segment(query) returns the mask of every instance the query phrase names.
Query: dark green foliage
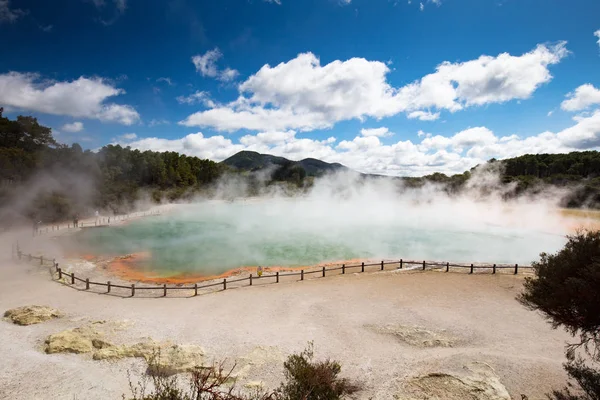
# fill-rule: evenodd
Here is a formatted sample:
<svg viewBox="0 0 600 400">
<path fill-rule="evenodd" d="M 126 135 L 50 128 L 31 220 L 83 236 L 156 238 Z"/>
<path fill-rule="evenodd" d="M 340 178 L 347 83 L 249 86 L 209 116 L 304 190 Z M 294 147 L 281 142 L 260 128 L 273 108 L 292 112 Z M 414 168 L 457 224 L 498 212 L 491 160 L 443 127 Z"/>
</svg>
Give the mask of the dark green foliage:
<svg viewBox="0 0 600 400">
<path fill-rule="evenodd" d="M 285 400 L 332 400 L 341 399 L 360 390 L 360 387 L 344 378 L 340 378 L 341 367 L 338 362 L 329 360 L 323 361 L 313 361 L 313 346 L 312 341 L 307 348 L 302 353 L 290 355 L 284 363 L 286 382 L 282 384 L 278 391 L 278 399 Z"/>
<path fill-rule="evenodd" d="M 241 151 L 222 161 L 222 164 L 226 165 L 235 169 L 247 171 L 255 171 L 273 165 L 280 165 L 289 160 L 284 158 L 271 155 L 262 154 L 252 151 Z"/>
<path fill-rule="evenodd" d="M 0 212 L 0 223 L 6 225 L 20 218 L 35 219 L 47 223 L 70 219 L 76 213 L 82 217 L 98 209 L 120 213 L 130 211 L 145 189 L 154 200 L 165 198 L 175 200 L 212 184 L 221 176 L 226 167 L 215 162 L 169 152 L 162 153 L 136 150 L 119 146 L 107 145 L 97 152 L 83 151 L 79 144 L 74 144 L 70 147 L 58 144 L 52 136 L 51 129 L 40 125 L 35 118 L 18 116 L 15 121 L 3 117 L 0 111 L 0 197 L 3 205 L 12 205 Z"/>
<path fill-rule="evenodd" d="M 568 362 L 564 364 L 565 370 L 574 382 L 569 382 L 568 386 L 561 391 L 554 391 L 548 397 L 555 400 L 600 400 L 600 371 L 589 366 L 580 357 L 576 358 L 570 356 Z"/>
<path fill-rule="evenodd" d="M 562 250 L 552 255 L 542 253 L 540 261 L 532 264 L 536 277 L 526 279 L 523 293 L 518 297 L 519 301 L 530 309 L 540 311 L 550 322 L 554 328 L 562 327 L 573 335 L 579 337 L 579 342 L 567 347 L 567 362 L 564 369 L 577 385 L 572 384 L 561 392 L 555 392 L 549 397 L 559 400 L 600 400 L 600 372 L 597 368 L 600 359 L 600 231 L 594 232 L 581 232 L 568 238 L 568 242 Z M 584 355 L 578 355 L 576 351 L 582 351 Z"/>
<path fill-rule="evenodd" d="M 51 129 L 40 125 L 35 118 L 28 116 L 18 116 L 16 120 L 10 120 L 2 116 L 3 109 L 0 107 L 0 148 L 15 148 L 27 151 L 36 151 L 48 146 L 52 146 L 57 145 L 51 133 Z"/>
<path fill-rule="evenodd" d="M 272 173 L 271 178 L 274 181 L 278 182 L 282 181 L 289 182 L 293 183 L 299 187 L 303 184 L 306 173 L 304 169 L 299 165 L 290 161 L 286 161 L 281 165 Z"/>
<path fill-rule="evenodd" d="M 535 274 L 535 278 L 526 278 L 524 285 L 525 291 L 518 297 L 521 303 L 532 309 L 541 311 L 549 320 L 554 327 L 565 327 L 572 335 L 579 334 L 582 340 L 588 338 L 599 339 L 600 329 L 600 231 L 594 232 L 582 232 L 568 238 L 568 242 L 562 250 L 555 254 L 542 253 L 539 261 L 532 264 Z"/>
<path fill-rule="evenodd" d="M 276 167 L 276 174 L 279 169 L 283 169 L 278 176 L 273 177 L 273 181 L 283 181 L 282 176 L 286 175 L 288 170 L 296 171 L 295 176 L 289 181 L 297 184 L 297 177 L 301 175 L 304 177 L 309 176 L 321 176 L 328 172 L 347 169 L 339 163 L 329 163 L 319 160 L 311 158 L 304 159 L 300 161 L 291 161 L 285 158 L 251 151 L 241 151 L 223 161 L 222 164 L 241 171 L 256 171 L 274 166 Z"/>
<path fill-rule="evenodd" d="M 236 390 L 235 382 L 231 376 L 235 366 L 229 370 L 224 369 L 224 363 L 216 364 L 209 368 L 198 368 L 190 373 L 186 384 L 177 376 L 169 375 L 160 362 L 160 352 L 155 353 L 148 362 L 147 374 L 143 375 L 141 381 L 134 385 L 130 378 L 131 400 L 337 400 L 345 397 L 360 390 L 358 386 L 338 377 L 341 367 L 339 363 L 328 360 L 320 362 L 313 361 L 313 346 L 310 342 L 308 348 L 301 353 L 290 355 L 284 363 L 286 382 L 282 383 L 278 391 L 270 392 L 257 390 L 250 393 Z"/>
<path fill-rule="evenodd" d="M 544 154 L 526 155 L 502 161 L 504 168 L 504 182 L 517 182 L 516 195 L 541 185 L 548 184 L 572 189 L 571 193 L 564 199 L 564 206 L 573 207 L 591 206 L 597 208 L 600 204 L 600 164 L 600 153 L 596 151 L 587 151 L 583 152 L 573 152 L 566 154 Z"/>
<path fill-rule="evenodd" d="M 296 163 L 303 168 L 307 176 L 320 176 L 328 172 L 331 172 L 348 169 L 341 164 L 337 163 L 329 163 L 319 160 L 312 158 L 307 158 Z"/>
</svg>

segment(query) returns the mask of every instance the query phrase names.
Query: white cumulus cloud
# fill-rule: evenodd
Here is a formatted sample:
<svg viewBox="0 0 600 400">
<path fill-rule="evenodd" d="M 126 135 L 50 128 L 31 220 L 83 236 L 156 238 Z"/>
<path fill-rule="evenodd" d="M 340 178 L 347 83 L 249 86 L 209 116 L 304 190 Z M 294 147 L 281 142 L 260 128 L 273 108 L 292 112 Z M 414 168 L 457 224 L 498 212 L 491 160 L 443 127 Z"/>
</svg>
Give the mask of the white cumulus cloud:
<svg viewBox="0 0 600 400">
<path fill-rule="evenodd" d="M 393 135 L 393 133 L 389 131 L 390 130 L 386 127 L 380 127 L 382 128 L 362 129 L 361 130 L 361 135 L 365 137 L 371 136 L 382 137 L 388 137 Z"/>
<path fill-rule="evenodd" d="M 414 111 L 409 113 L 407 116 L 410 119 L 418 119 L 424 121 L 431 121 L 439 119 L 440 115 L 440 113 L 438 112 L 434 113 L 426 111 Z"/>
<path fill-rule="evenodd" d="M 512 134 L 500 136 L 485 126 L 473 127 L 455 133 L 449 136 L 435 135 L 419 131 L 416 140 L 401 140 L 386 145 L 379 139 L 390 134 L 387 128 L 364 129 L 351 140 L 338 141 L 333 137 L 321 140 L 299 136 L 297 130 L 270 130 L 243 136 L 236 142 L 221 135 L 206 137 L 201 133 L 194 133 L 179 139 L 139 138 L 121 143 L 138 149 L 161 151 L 176 151 L 186 154 L 220 161 L 242 150 L 249 150 L 281 156 L 294 160 L 312 157 L 329 162 L 338 162 L 361 172 L 400 176 L 420 176 L 434 172 L 461 173 L 492 158 L 500 159 L 534 153 L 564 153 L 572 151 L 600 149 L 600 110 L 596 110 L 585 116 L 574 117 L 574 125 L 557 132 L 543 132 L 527 137 L 522 137 Z"/>
<path fill-rule="evenodd" d="M 200 103 L 207 107 L 212 108 L 216 106 L 216 104 L 210 97 L 209 93 L 205 91 L 197 91 L 187 96 L 179 96 L 175 99 L 181 104 L 186 104 L 191 105 Z"/>
<path fill-rule="evenodd" d="M 539 45 L 530 52 L 518 56 L 502 53 L 495 57 L 482 56 L 474 60 L 457 63 L 444 62 L 437 67 L 435 72 L 398 89 L 388 83 L 387 76 L 391 71 L 384 62 L 355 58 L 344 61 L 337 60 L 325 65 L 312 53 L 303 53 L 293 59 L 275 66 L 265 65 L 255 74 L 239 85 L 239 98 L 226 105 L 216 105 L 210 109 L 194 113 L 179 123 L 188 126 L 210 127 L 224 131 L 247 129 L 260 131 L 293 129 L 305 131 L 330 127 L 342 120 L 373 118 L 379 119 L 405 112 L 410 119 L 433 120 L 439 118 L 441 110 L 455 112 L 470 107 L 529 98 L 539 86 L 553 79 L 547 67 L 557 63 L 568 54 L 565 41 L 552 45 Z M 211 63 L 198 60 L 198 68 L 203 74 L 216 76 L 217 70 Z"/>
<path fill-rule="evenodd" d="M 73 132 L 71 133 L 83 131 L 82 130 L 84 129 L 84 126 L 82 122 L 72 122 L 74 123 L 70 123 L 63 125 L 61 129 L 67 132 Z"/>
<path fill-rule="evenodd" d="M 226 82 L 234 80 L 240 74 L 236 69 L 226 68 L 224 70 L 220 70 L 217 65 L 217 61 L 223 57 L 222 52 L 217 48 L 214 49 L 209 51 L 202 55 L 196 55 L 192 57 L 192 61 L 197 71 L 201 73 L 204 76 L 214 78 Z"/>
<path fill-rule="evenodd" d="M 131 106 L 106 103 L 107 99 L 124 93 L 123 89 L 118 89 L 99 78 L 87 78 L 81 77 L 76 80 L 67 82 L 49 82 L 41 80 L 37 74 L 27 74 L 15 72 L 10 72 L 5 74 L 0 74 L 0 104 L 19 109 L 57 115 L 62 115 L 80 118 L 98 119 L 107 122 L 115 122 L 127 125 L 131 125 L 139 121 L 140 117 L 136 110 Z"/>
<path fill-rule="evenodd" d="M 584 84 L 575 89 L 575 91 L 567 94 L 567 100 L 564 100 L 561 104 L 561 108 L 566 111 L 579 111 L 587 108 L 591 106 L 596 104 L 600 104 L 600 90 L 595 88 L 592 84 Z"/>
</svg>

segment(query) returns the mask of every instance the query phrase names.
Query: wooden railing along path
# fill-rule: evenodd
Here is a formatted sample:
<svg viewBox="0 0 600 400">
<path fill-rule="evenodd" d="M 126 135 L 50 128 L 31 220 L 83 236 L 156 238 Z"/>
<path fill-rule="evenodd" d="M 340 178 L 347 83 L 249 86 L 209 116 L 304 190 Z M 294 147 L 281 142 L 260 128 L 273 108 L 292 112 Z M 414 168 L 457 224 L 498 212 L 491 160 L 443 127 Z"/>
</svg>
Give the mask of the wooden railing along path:
<svg viewBox="0 0 600 400">
<path fill-rule="evenodd" d="M 41 266 L 48 265 L 52 267 L 52 274 L 57 280 L 82 290 L 90 290 L 91 286 L 106 287 L 104 293 L 109 294 L 114 289 L 122 289 L 130 293 L 130 297 L 134 297 L 137 291 L 161 291 L 163 297 L 167 297 L 167 292 L 186 290 L 193 292 L 194 297 L 198 295 L 199 290 L 208 289 L 227 290 L 229 285 L 236 284 L 235 287 L 246 286 L 252 286 L 255 281 L 271 280 L 271 283 L 280 283 L 282 278 L 291 277 L 299 277 L 300 282 L 310 275 L 323 278 L 330 274 L 344 274 L 355 271 L 363 273 L 368 270 L 373 271 L 395 270 L 410 267 L 420 271 L 439 269 L 448 272 L 452 269 L 468 270 L 471 275 L 477 270 L 490 270 L 493 275 L 499 272 L 508 272 L 517 275 L 521 269 L 531 269 L 531 266 L 520 266 L 516 264 L 461 264 L 446 262 L 433 262 L 409 260 L 383 261 L 375 263 L 345 264 L 334 267 L 316 267 L 309 270 L 302 270 L 295 272 L 278 272 L 258 276 L 251 273 L 247 276 L 213 281 L 205 284 L 171 285 L 151 286 L 135 284 L 128 285 L 116 284 L 110 282 L 98 282 L 76 276 L 74 272 L 66 272 L 61 269 L 55 259 L 23 253 L 17 245 L 13 248 L 13 257 L 20 261 L 28 261 L 39 260 Z M 245 286 L 243 282 L 249 282 Z"/>
<path fill-rule="evenodd" d="M 145 212 L 137 212 L 128 214 L 109 216 L 111 217 L 101 216 L 96 219 L 92 218 L 87 218 L 85 222 L 80 222 L 76 225 L 70 222 L 64 223 L 47 224 L 39 227 L 38 229 L 34 229 L 34 236 L 65 230 L 70 230 L 76 228 L 86 228 L 98 226 L 107 226 L 112 223 L 125 221 L 134 218 L 160 215 L 160 211 L 149 211 Z"/>
</svg>

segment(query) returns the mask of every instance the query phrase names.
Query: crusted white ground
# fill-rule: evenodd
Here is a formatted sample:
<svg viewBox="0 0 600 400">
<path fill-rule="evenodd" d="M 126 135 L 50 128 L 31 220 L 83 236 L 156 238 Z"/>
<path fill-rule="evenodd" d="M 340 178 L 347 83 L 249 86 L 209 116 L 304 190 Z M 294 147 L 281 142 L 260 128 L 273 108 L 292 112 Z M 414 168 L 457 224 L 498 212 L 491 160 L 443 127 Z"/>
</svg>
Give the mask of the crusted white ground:
<svg viewBox="0 0 600 400">
<path fill-rule="evenodd" d="M 426 272 L 348 274 L 328 278 L 240 288 L 189 298 L 124 298 L 77 291 L 51 281 L 45 269 L 0 260 L 0 311 L 27 305 L 43 305 L 59 309 L 66 316 L 29 326 L 19 326 L 0 320 L 0 398 L 21 399 L 119 399 L 128 392 L 127 369 L 142 369 L 142 358 L 94 361 L 92 354 L 45 354 L 45 340 L 53 334 L 104 319 L 117 327 L 105 333 L 105 339 L 116 345 L 126 346 L 151 340 L 201 348 L 205 362 L 219 359 L 238 360 L 237 374 L 241 385 L 276 387 L 282 378 L 282 362 L 286 354 L 302 350 L 310 339 L 314 341 L 316 357 L 333 357 L 341 362 L 343 375 L 358 378 L 366 388 L 357 398 L 400 399 L 445 398 L 441 393 L 454 391 L 449 398 L 506 399 L 506 393 L 519 400 L 522 392 L 532 399 L 542 399 L 545 392 L 565 385 L 565 376 L 562 370 L 564 344 L 569 338 L 564 332 L 552 329 L 539 315 L 524 308 L 514 299 L 522 284 L 521 276 Z"/>
</svg>

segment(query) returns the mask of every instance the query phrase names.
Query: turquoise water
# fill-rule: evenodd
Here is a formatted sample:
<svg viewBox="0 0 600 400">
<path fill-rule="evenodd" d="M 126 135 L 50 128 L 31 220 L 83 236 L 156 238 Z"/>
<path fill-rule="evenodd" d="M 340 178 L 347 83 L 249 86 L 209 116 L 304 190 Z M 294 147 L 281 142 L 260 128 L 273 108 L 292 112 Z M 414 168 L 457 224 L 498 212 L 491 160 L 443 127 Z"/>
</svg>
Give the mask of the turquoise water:
<svg viewBox="0 0 600 400">
<path fill-rule="evenodd" d="M 189 272 L 209 275 L 221 273 L 242 266 L 301 266 L 356 258 L 437 260 L 457 262 L 526 263 L 537 260 L 540 251 L 552 252 L 561 248 L 566 241 L 562 236 L 529 229 L 503 227 L 493 223 L 478 220 L 464 221 L 465 216 L 427 208 L 406 210 L 402 205 L 383 204 L 372 208 L 341 203 L 333 206 L 317 202 L 267 201 L 254 203 L 229 203 L 207 202 L 196 205 L 179 207 L 169 214 L 133 221 L 125 225 L 85 230 L 73 238 L 80 251 L 113 256 L 142 252 L 148 252 L 151 257 L 140 266 L 162 273 Z"/>
</svg>

